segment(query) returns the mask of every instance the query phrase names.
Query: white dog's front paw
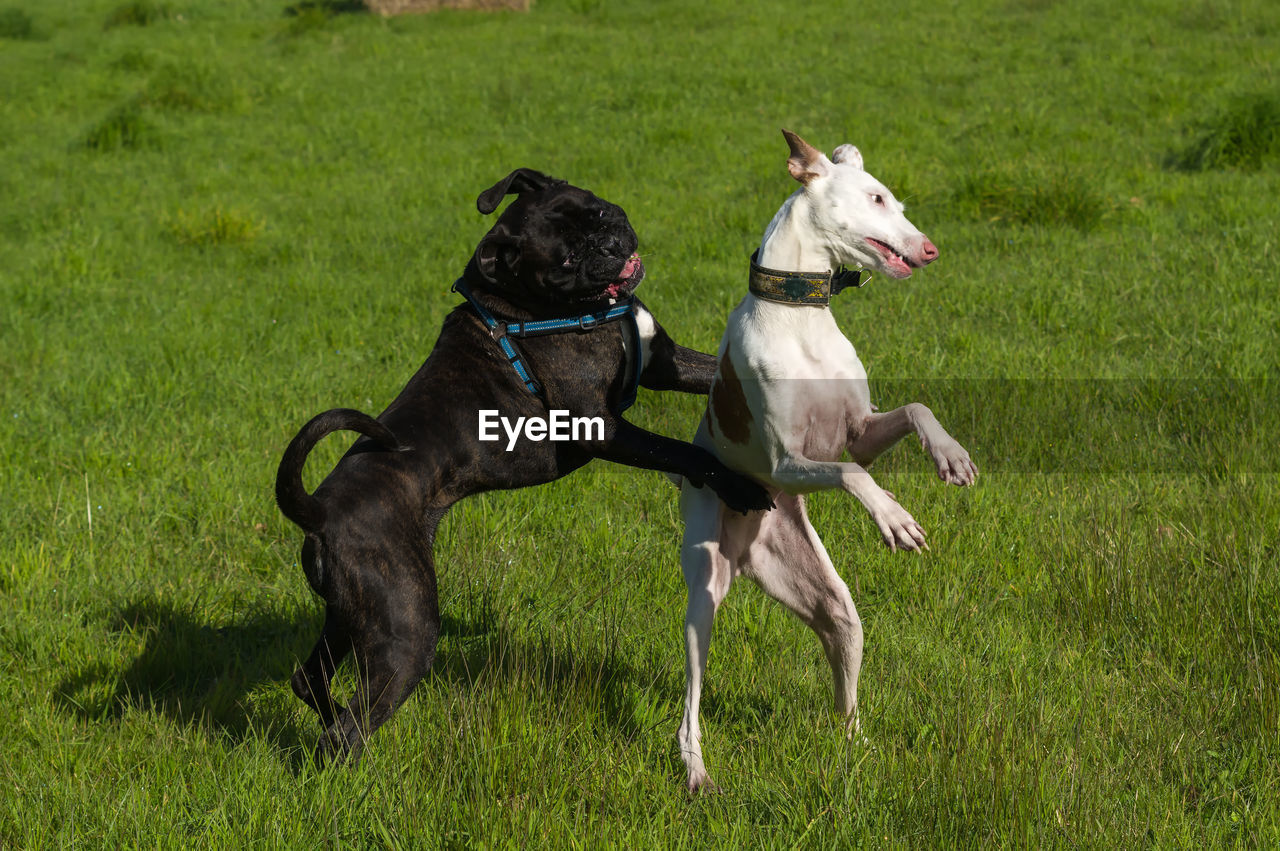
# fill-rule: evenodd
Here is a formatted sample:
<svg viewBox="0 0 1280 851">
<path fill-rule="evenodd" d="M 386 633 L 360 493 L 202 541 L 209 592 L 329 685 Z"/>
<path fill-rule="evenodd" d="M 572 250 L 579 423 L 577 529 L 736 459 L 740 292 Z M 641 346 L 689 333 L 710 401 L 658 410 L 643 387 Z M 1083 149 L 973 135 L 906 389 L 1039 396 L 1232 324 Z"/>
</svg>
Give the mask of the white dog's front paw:
<svg viewBox="0 0 1280 851">
<path fill-rule="evenodd" d="M 900 549 L 913 551 L 921 549 L 928 549 L 924 531 L 914 519 L 896 500 L 890 492 L 882 491 L 885 498 L 871 513 L 879 529 L 885 544 L 893 551 Z"/>
<path fill-rule="evenodd" d="M 978 478 L 978 469 L 965 449 L 954 439 L 948 438 L 947 440 L 931 443 L 928 447 L 936 466 L 938 475 L 945 483 L 961 486 L 971 486 Z"/>
</svg>

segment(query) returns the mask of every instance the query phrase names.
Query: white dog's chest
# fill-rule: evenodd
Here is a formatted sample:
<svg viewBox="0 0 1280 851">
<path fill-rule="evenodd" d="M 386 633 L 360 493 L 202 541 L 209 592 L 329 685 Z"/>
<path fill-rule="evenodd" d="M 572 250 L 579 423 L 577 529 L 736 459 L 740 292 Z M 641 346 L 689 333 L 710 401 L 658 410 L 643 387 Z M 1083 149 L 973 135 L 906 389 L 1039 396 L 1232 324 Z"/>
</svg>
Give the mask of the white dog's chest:
<svg viewBox="0 0 1280 851">
<path fill-rule="evenodd" d="M 817 461 L 837 461 L 852 438 L 852 423 L 861 419 L 857 417 L 858 406 L 851 393 L 856 386 L 854 382 L 842 381 L 839 386 L 824 388 L 834 391 L 826 398 L 812 397 L 809 405 L 793 409 L 791 417 L 791 428 L 795 444 L 802 446 L 802 456 Z"/>
<path fill-rule="evenodd" d="M 748 298 L 732 316 L 721 350 L 722 366 L 716 382 L 725 382 L 724 360 L 730 358 L 752 428 L 735 433 L 729 421 L 713 431 L 718 454 L 732 466 L 761 473 L 772 466 L 771 460 L 784 451 L 796 452 L 811 460 L 838 460 L 871 411 L 866 372 L 851 343 L 840 332 L 828 310 L 772 305 Z M 717 390 L 713 387 L 711 413 L 715 417 Z"/>
</svg>

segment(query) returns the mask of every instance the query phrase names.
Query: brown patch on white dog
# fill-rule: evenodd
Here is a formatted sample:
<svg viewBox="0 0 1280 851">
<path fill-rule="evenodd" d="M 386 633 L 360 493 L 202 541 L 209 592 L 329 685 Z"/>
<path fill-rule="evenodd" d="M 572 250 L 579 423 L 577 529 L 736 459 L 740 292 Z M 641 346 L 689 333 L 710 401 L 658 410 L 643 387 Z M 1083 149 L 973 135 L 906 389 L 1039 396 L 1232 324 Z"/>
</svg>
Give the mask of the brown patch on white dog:
<svg viewBox="0 0 1280 851">
<path fill-rule="evenodd" d="M 713 381 L 710 393 L 711 408 L 714 413 L 714 418 L 708 417 L 708 425 L 713 425 L 712 420 L 719 425 L 721 431 L 728 440 L 740 444 L 746 444 L 750 438 L 750 430 L 753 419 L 741 382 L 736 373 L 728 346 L 726 347 L 717 376 Z"/>
</svg>

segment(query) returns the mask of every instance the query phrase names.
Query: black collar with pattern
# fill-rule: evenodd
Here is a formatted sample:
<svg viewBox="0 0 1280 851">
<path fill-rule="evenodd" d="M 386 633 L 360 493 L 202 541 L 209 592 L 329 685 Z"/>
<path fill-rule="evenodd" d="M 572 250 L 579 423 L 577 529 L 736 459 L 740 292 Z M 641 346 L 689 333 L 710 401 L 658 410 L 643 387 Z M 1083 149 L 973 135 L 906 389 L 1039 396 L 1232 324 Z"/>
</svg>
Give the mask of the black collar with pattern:
<svg viewBox="0 0 1280 851">
<path fill-rule="evenodd" d="M 832 296 L 849 287 L 860 288 L 870 279 L 870 270 L 857 269 L 851 270 L 841 267 L 837 270 L 820 273 L 808 273 L 773 270 L 758 266 L 758 250 L 751 257 L 750 266 L 749 291 L 758 297 L 772 301 L 791 304 L 828 305 Z"/>
</svg>

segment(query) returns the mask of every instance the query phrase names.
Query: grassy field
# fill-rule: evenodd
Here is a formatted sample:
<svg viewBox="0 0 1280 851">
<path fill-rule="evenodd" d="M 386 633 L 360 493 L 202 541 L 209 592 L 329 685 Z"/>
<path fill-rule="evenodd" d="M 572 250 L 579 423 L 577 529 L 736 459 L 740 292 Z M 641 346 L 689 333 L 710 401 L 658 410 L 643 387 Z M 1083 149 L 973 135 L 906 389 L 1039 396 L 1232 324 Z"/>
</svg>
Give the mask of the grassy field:
<svg viewBox="0 0 1280 851">
<path fill-rule="evenodd" d="M 840 11 L 761 1 L 539 0 L 528 14 L 458 12 L 385 20 L 321 2 L 287 11 L 284 0 L 0 0 L 0 704 L 0 847 L 805 847 L 896 846 L 1275 847 L 1280 841 L 1280 469 L 1276 198 L 1280 196 L 1280 6 L 1269 0 L 861 2 Z M 658 475 L 595 464 L 552 486 L 466 501 L 446 519 L 436 546 L 446 624 L 436 669 L 353 769 L 317 771 L 308 763 L 318 726 L 285 683 L 317 632 L 321 611 L 295 563 L 300 536 L 275 510 L 270 486 L 282 447 L 311 414 L 338 405 L 379 412 L 425 357 L 455 297 L 447 289 L 487 226 L 474 197 L 513 167 L 530 165 L 592 189 L 630 211 L 650 273 L 640 293 L 678 341 L 711 350 L 745 286 L 746 257 L 791 188 L 779 126 L 827 149 L 851 140 L 942 251 L 939 262 L 905 282 L 877 281 L 833 306 L 868 367 L 881 407 L 925 397 L 985 472 L 975 490 L 944 489 L 912 441 L 881 460 L 878 475 L 930 533 L 931 553 L 890 555 L 854 501 L 826 494 L 812 500 L 814 522 L 852 588 L 868 634 L 861 690 L 869 748 L 848 743 L 832 711 L 828 668 L 811 633 L 745 582 L 718 619 L 703 706 L 704 748 L 720 794 L 688 797 L 674 738 L 684 686 L 676 493 Z M 644 393 L 631 418 L 665 434 L 691 435 L 699 400 Z M 333 438 L 311 460 L 314 483 L 346 448 Z"/>
</svg>

